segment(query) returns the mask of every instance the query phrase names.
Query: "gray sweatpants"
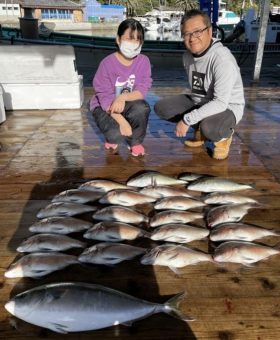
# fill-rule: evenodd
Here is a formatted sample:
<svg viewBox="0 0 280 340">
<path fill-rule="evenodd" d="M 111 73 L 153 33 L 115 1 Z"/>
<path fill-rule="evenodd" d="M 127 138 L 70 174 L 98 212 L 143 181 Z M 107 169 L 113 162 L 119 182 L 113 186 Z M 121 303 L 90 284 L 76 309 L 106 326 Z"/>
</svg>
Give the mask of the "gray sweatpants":
<svg viewBox="0 0 280 340">
<path fill-rule="evenodd" d="M 204 119 L 197 124 L 194 125 L 193 128 L 197 129 L 199 126 L 204 137 L 209 140 L 214 142 L 219 141 L 223 138 L 227 138 L 232 135 L 232 130 L 236 124 L 236 120 L 233 112 L 228 109 L 220 113 L 215 114 Z M 199 107 L 195 105 L 190 96 L 183 94 L 177 95 L 168 97 L 160 100 L 155 104 L 154 109 L 157 115 L 162 119 L 176 123 L 182 120 L 183 116 L 194 109 Z"/>
<path fill-rule="evenodd" d="M 117 122 L 106 112 L 99 106 L 94 109 L 92 113 L 95 120 L 96 124 L 105 137 L 106 141 L 113 144 L 117 144 L 121 143 L 125 141 L 131 146 L 139 144 L 143 142 L 146 132 L 148 121 L 149 114 L 151 110 L 149 104 L 144 100 L 136 100 L 134 101 L 130 101 L 125 103 L 125 107 L 123 113 L 123 115 L 132 127 L 132 136 L 128 137 L 121 135 L 119 126 Z"/>
</svg>

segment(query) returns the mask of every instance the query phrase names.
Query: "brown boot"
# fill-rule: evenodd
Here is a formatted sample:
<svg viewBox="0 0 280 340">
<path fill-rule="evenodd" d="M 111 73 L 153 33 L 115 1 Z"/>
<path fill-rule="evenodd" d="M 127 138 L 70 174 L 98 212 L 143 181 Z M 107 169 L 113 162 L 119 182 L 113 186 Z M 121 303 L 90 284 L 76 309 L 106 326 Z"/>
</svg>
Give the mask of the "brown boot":
<svg viewBox="0 0 280 340">
<path fill-rule="evenodd" d="M 227 158 L 228 156 L 230 147 L 232 140 L 233 132 L 232 134 L 229 138 L 222 140 L 218 142 L 214 142 L 214 145 L 213 158 L 216 159 L 222 160 Z"/>
<path fill-rule="evenodd" d="M 186 140 L 184 143 L 186 146 L 191 147 L 199 147 L 203 145 L 205 140 L 205 139 L 200 130 L 201 129 L 197 129 L 194 134 L 194 138 L 190 140 Z"/>
</svg>

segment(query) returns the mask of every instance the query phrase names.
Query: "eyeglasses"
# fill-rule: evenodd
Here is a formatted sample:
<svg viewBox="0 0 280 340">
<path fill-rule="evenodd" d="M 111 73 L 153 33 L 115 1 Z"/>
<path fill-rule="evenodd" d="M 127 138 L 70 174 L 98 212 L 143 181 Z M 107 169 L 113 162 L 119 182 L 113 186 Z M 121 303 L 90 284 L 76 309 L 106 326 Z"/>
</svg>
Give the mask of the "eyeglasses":
<svg viewBox="0 0 280 340">
<path fill-rule="evenodd" d="M 210 27 L 207 26 L 203 29 L 197 30 L 191 33 L 183 33 L 182 36 L 184 40 L 187 40 L 191 38 L 191 37 L 195 38 L 199 38 L 202 34 L 202 33 Z"/>
</svg>

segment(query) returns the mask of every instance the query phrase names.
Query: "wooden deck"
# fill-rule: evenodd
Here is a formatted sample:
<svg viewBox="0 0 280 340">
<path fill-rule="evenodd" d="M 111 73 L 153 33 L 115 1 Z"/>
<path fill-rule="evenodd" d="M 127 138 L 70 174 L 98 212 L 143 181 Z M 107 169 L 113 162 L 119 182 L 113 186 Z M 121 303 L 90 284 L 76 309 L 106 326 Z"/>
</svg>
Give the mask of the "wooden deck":
<svg viewBox="0 0 280 340">
<path fill-rule="evenodd" d="M 92 124 L 92 118 L 87 114 L 86 105 L 80 110 L 9 111 L 7 121 L 0 126 L 0 235 L 1 279 L 0 302 L 0 339 L 101 339 L 105 340 L 120 339 L 156 339 L 160 340 L 201 339 L 277 340 L 280 333 L 280 295 L 279 266 L 280 254 L 250 269 L 231 266 L 220 267 L 211 263 L 185 267 L 180 278 L 167 268 L 163 267 L 142 266 L 137 260 L 124 262 L 113 268 L 73 266 L 39 280 L 27 279 L 9 279 L 4 277 L 4 272 L 17 256 L 16 246 L 26 237 L 31 235 L 27 228 L 35 221 L 38 210 L 48 204 L 53 196 L 63 190 L 77 187 L 84 180 L 99 177 L 124 182 L 132 175 L 139 171 L 151 169 L 175 176 L 182 172 L 187 171 L 225 177 L 245 183 L 254 183 L 257 189 L 245 192 L 265 205 L 262 209 L 252 210 L 242 221 L 280 230 L 280 183 L 280 158 L 279 147 L 280 143 L 279 86 L 270 86 L 254 88 L 246 87 L 246 113 L 235 134 L 229 158 L 223 161 L 217 161 L 210 158 L 204 148 L 188 149 L 183 146 L 182 140 L 174 137 L 172 124 L 160 121 L 152 113 L 145 142 L 147 153 L 145 157 L 137 159 L 130 156 L 125 146 L 121 146 L 119 155 L 111 155 L 104 152 L 101 136 Z M 120 326 L 96 331 L 63 335 L 25 323 L 9 315 L 4 308 L 4 304 L 17 293 L 42 284 L 63 281 L 81 281 L 101 284 L 153 302 L 164 302 L 171 296 L 183 291 L 187 292 L 187 297 L 179 308 L 196 319 L 188 324 L 164 314 L 154 315 L 136 323 L 132 327 Z M 158 80 L 154 85 L 148 99 L 152 106 L 159 96 L 181 93 L 183 89 L 181 82 L 162 82 Z M 189 244 L 205 251 L 213 250 L 207 240 Z M 274 245 L 278 239 L 266 238 L 263 243 Z M 140 206 L 140 210 L 147 213 L 151 212 L 151 206 Z M 90 96 L 91 90 L 86 88 L 86 98 Z"/>
</svg>

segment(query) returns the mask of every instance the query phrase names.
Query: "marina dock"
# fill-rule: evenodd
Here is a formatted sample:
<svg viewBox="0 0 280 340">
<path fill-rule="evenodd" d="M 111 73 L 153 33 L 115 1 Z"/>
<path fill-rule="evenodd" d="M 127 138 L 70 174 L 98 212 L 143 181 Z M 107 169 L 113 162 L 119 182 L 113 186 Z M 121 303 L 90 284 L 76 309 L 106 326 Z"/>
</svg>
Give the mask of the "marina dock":
<svg viewBox="0 0 280 340">
<path fill-rule="evenodd" d="M 76 188 L 82 183 L 93 178 L 105 178 L 124 183 L 132 176 L 144 170 L 155 170 L 167 175 L 176 177 L 183 172 L 191 172 L 228 178 L 240 183 L 253 184 L 254 188 L 240 193 L 256 199 L 262 204 L 261 208 L 252 210 L 243 218 L 242 222 L 280 231 L 280 155 L 279 151 L 280 139 L 280 67 L 272 65 L 270 69 L 263 70 L 258 87 L 250 83 L 252 69 L 243 71 L 245 89 L 246 107 L 244 118 L 236 129 L 228 159 L 221 161 L 214 160 L 209 155 L 209 150 L 204 147 L 194 149 L 186 148 L 181 138 L 175 138 L 173 124 L 159 120 L 152 110 L 144 143 L 147 154 L 143 157 L 135 158 L 130 155 L 125 145 L 121 146 L 118 155 L 105 152 L 102 137 L 93 123 L 93 119 L 86 106 L 92 93 L 90 86 L 92 71 L 84 68 L 85 98 L 82 109 L 62 110 L 27 110 L 7 112 L 7 120 L 0 125 L 0 211 L 1 229 L 0 256 L 1 260 L 0 279 L 0 338 L 12 340 L 41 339 L 65 339 L 70 340 L 85 339 L 181 340 L 185 339 L 226 340 L 274 340 L 280 337 L 280 300 L 279 265 L 280 255 L 276 255 L 250 268 L 227 264 L 223 266 L 207 262 L 183 268 L 179 277 L 167 267 L 141 265 L 138 258 L 110 267 L 91 265 L 74 265 L 39 279 L 24 278 L 14 279 L 4 277 L 4 273 L 12 262 L 20 256 L 15 249 L 25 238 L 31 236 L 28 227 L 37 220 L 36 215 L 39 210 L 49 204 L 54 196 L 64 190 Z M 149 301 L 163 303 L 181 291 L 187 294 L 178 309 L 195 319 L 187 323 L 162 313 L 156 314 L 136 322 L 130 327 L 121 325 L 100 330 L 77 333 L 61 334 L 29 324 L 10 315 L 4 308 L 5 303 L 18 293 L 43 284 L 64 281 L 93 283 L 103 285 Z M 185 79 L 181 69 L 173 73 L 170 69 L 154 74 L 154 83 L 147 99 L 151 106 L 161 97 L 181 93 L 185 90 Z M 186 245 L 213 254 L 213 244 L 207 239 Z M 272 246 L 279 242 L 279 237 L 268 237 L 259 242 Z M 133 245 L 149 247 L 155 244 L 146 240 L 134 240 Z M 137 206 L 138 210 L 148 215 L 152 213 L 152 205 Z M 92 221 L 90 213 L 80 217 Z M 197 225 L 206 226 L 202 219 Z"/>
</svg>

